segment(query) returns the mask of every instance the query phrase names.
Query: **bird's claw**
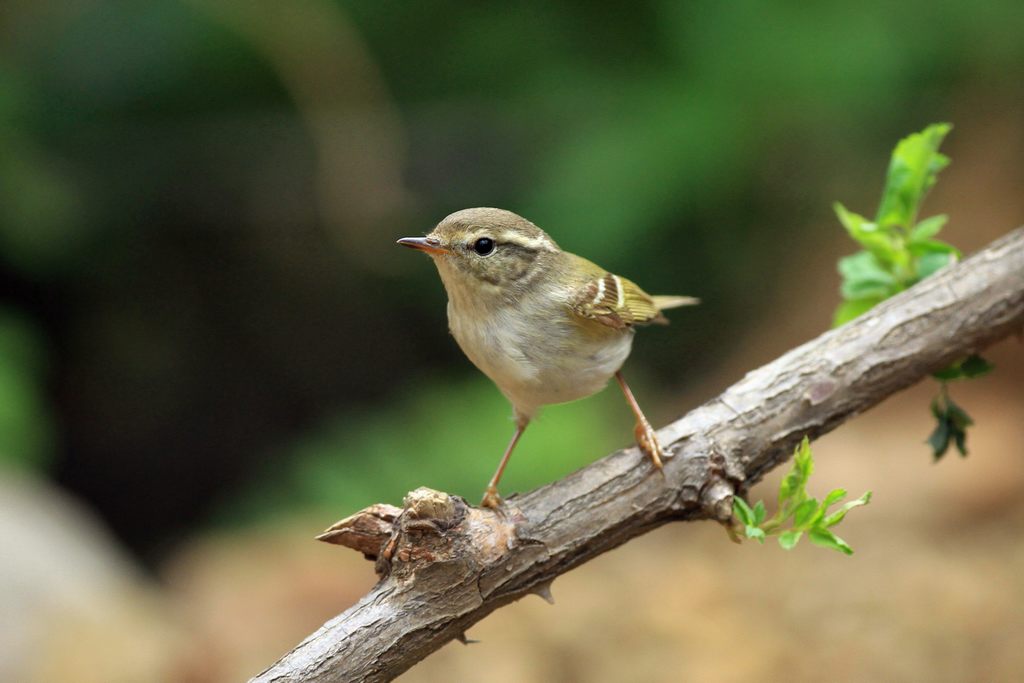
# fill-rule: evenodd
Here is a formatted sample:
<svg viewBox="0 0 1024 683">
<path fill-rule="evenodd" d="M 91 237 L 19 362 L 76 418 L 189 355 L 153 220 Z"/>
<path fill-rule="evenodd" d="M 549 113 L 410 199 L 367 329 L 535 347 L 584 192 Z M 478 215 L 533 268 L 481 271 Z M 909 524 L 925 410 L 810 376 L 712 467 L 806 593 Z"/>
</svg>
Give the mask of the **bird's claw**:
<svg viewBox="0 0 1024 683">
<path fill-rule="evenodd" d="M 489 486 L 486 490 L 479 507 L 484 507 L 496 510 L 502 506 L 503 500 L 498 493 L 497 488 L 493 486 Z"/>
<path fill-rule="evenodd" d="M 659 470 L 663 469 L 663 462 L 669 455 L 662 447 L 653 428 L 649 424 L 643 423 L 638 423 L 635 428 L 634 432 L 638 445 L 643 452 L 649 456 L 655 468 Z"/>
</svg>

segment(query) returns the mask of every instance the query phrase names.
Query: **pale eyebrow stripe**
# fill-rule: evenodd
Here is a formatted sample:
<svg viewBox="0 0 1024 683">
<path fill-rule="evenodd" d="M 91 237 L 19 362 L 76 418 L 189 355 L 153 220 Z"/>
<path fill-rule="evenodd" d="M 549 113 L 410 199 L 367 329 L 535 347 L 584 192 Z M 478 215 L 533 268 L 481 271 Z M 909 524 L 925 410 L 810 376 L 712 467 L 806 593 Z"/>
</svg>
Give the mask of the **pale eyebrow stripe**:
<svg viewBox="0 0 1024 683">
<path fill-rule="evenodd" d="M 543 236 L 533 237 L 529 237 L 521 235 L 516 235 L 510 238 L 506 238 L 506 243 L 511 244 L 530 250 L 536 251 L 540 250 L 553 251 L 554 245 L 549 238 Z"/>
</svg>

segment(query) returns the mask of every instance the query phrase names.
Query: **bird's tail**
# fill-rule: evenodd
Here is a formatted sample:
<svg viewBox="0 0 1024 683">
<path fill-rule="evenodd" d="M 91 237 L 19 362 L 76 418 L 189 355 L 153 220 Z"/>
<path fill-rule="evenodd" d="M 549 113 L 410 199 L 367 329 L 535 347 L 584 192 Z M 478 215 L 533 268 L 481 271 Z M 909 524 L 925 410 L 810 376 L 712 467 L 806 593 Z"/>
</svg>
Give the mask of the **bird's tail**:
<svg viewBox="0 0 1024 683">
<path fill-rule="evenodd" d="M 696 297 L 668 295 L 654 295 L 652 298 L 654 304 L 659 311 L 679 307 L 699 304 L 700 300 Z"/>
</svg>

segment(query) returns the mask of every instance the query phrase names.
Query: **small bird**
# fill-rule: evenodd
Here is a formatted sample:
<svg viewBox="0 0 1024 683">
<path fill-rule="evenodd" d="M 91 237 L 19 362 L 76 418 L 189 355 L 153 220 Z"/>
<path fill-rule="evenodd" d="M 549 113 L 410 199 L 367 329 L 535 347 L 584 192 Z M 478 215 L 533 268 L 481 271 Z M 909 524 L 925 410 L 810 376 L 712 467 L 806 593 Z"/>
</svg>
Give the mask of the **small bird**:
<svg viewBox="0 0 1024 683">
<path fill-rule="evenodd" d="M 543 405 L 567 402 L 589 396 L 603 389 L 613 375 L 617 380 L 637 420 L 634 434 L 641 449 L 649 456 L 655 468 L 661 469 L 665 452 L 619 370 L 630 353 L 636 325 L 652 323 L 668 324 L 662 310 L 699 303 L 696 298 L 683 296 L 652 296 L 628 279 L 611 273 L 580 256 L 564 251 L 539 227 L 517 214 L 497 208 L 470 208 L 448 215 L 425 237 L 402 237 L 396 243 L 428 253 L 436 264 L 449 298 L 447 309 L 450 331 L 467 357 L 498 386 L 514 407 L 516 429 L 485 492 L 481 505 L 497 509 L 502 503 L 497 486 L 516 445 L 531 419 Z"/>
</svg>

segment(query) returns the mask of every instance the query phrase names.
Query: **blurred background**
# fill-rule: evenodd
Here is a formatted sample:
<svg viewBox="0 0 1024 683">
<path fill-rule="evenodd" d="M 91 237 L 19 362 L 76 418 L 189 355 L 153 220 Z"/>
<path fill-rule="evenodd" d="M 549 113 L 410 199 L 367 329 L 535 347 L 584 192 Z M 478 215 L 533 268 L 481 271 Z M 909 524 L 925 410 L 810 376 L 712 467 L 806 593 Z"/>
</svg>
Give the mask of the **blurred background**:
<svg viewBox="0 0 1024 683">
<path fill-rule="evenodd" d="M 664 423 L 718 393 L 746 372 L 826 329 L 838 299 L 835 260 L 855 250 L 830 211 L 833 200 L 873 215 L 890 150 L 898 139 L 937 120 L 956 124 L 943 150 L 954 159 L 924 209 L 952 217 L 944 236 L 968 253 L 1024 222 L 1024 13 L 1019 2 L 684 2 L 649 0 L 627 3 L 161 0 L 5 0 L 0 12 L 0 679 L 16 681 L 233 681 L 254 674 L 370 588 L 373 568 L 355 554 L 310 540 L 322 527 L 372 502 L 395 502 L 421 484 L 477 499 L 511 431 L 510 409 L 495 388 L 466 361 L 446 331 L 444 293 L 430 260 L 393 245 L 397 237 L 427 233 L 446 214 L 472 205 L 510 208 L 546 228 L 562 246 L 636 280 L 649 291 L 699 295 L 704 305 L 674 313 L 672 327 L 642 331 L 625 371 L 654 423 Z M 876 491 L 872 506 L 851 516 L 842 535 L 859 551 L 849 559 L 816 548 L 734 547 L 714 524 L 665 527 L 557 581 L 554 608 L 532 598 L 499 611 L 469 633 L 483 644 L 448 646 L 402 680 L 585 681 L 650 680 L 1018 680 L 1024 672 L 1024 419 L 1020 342 L 1011 339 L 990 351 L 997 372 L 952 391 L 975 418 L 970 457 L 930 464 L 930 386 L 915 387 L 818 442 L 815 487 Z M 616 391 L 548 410 L 526 434 L 502 485 L 505 492 L 533 488 L 630 442 L 632 417 Z M 753 494 L 774 497 L 772 479 Z"/>
</svg>

